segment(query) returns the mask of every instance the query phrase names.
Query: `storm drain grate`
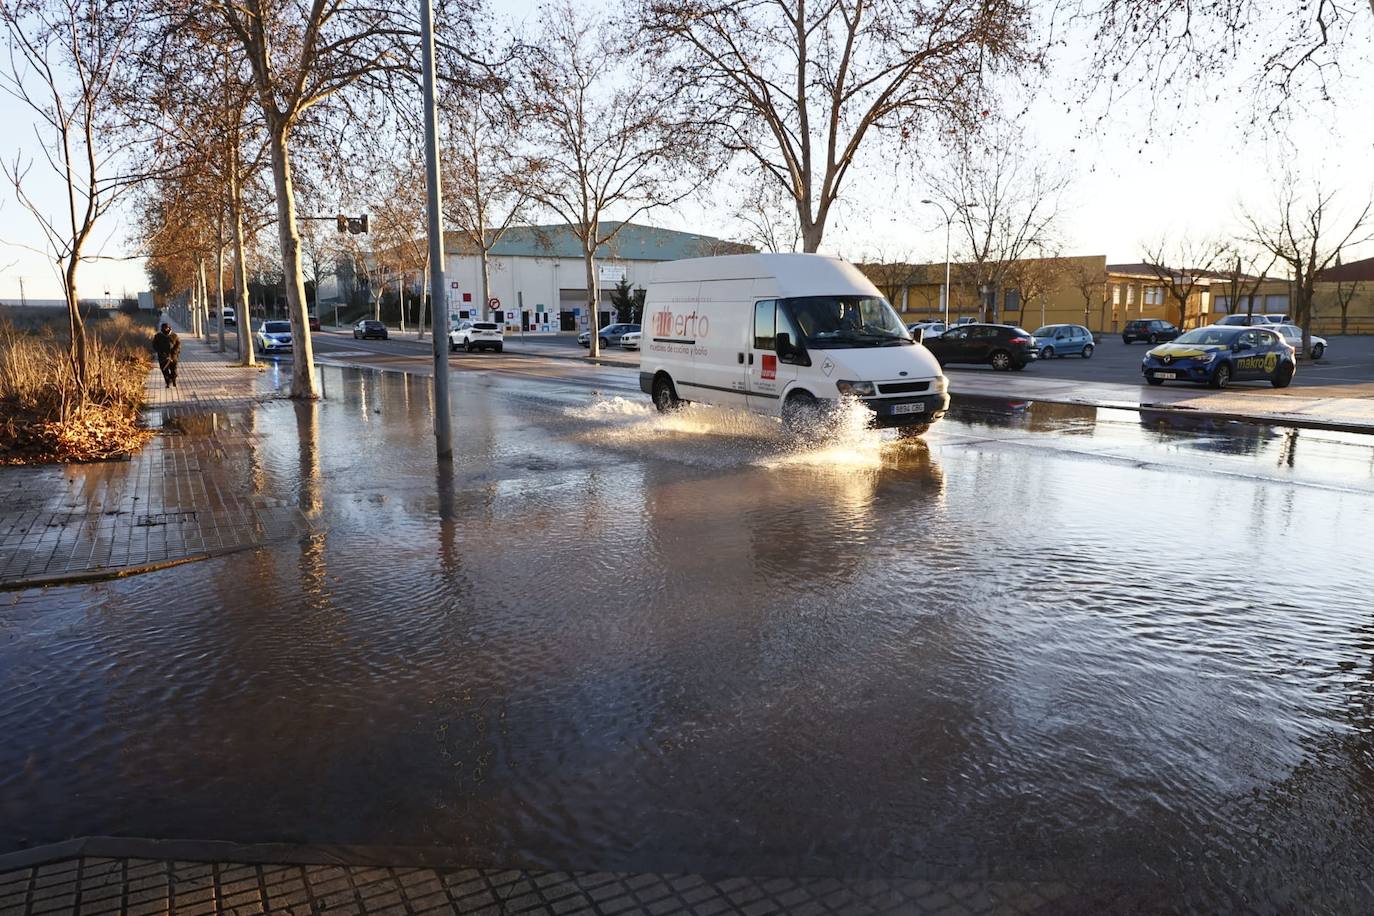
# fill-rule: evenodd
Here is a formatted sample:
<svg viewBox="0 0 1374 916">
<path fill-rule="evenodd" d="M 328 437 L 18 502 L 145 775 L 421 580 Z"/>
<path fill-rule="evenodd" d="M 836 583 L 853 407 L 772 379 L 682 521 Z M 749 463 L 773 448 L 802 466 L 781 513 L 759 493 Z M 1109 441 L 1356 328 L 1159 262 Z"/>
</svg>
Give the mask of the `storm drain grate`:
<svg viewBox="0 0 1374 916">
<path fill-rule="evenodd" d="M 197 510 L 185 510 L 183 511 L 148 514 L 139 516 L 135 525 L 141 527 L 161 526 L 171 524 L 197 522 Z"/>
</svg>

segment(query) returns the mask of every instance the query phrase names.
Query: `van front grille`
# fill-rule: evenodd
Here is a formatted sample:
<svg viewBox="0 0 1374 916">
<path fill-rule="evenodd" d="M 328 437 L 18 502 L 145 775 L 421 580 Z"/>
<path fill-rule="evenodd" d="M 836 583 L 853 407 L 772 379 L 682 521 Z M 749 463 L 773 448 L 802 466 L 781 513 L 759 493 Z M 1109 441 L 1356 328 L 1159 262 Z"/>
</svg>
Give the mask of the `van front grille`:
<svg viewBox="0 0 1374 916">
<path fill-rule="evenodd" d="M 880 394 L 901 394 L 927 391 L 930 385 L 930 381 L 921 381 L 919 382 L 905 382 L 879 383 L 878 390 Z"/>
</svg>

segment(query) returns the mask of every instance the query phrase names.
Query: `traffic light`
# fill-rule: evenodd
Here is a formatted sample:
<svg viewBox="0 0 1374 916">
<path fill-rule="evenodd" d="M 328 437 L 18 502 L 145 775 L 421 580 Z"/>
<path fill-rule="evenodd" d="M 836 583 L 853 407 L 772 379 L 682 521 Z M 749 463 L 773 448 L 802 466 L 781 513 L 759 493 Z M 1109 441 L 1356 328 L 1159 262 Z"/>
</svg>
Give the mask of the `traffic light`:
<svg viewBox="0 0 1374 916">
<path fill-rule="evenodd" d="M 340 233 L 347 232 L 349 229 L 349 218 L 342 214 L 337 215 L 337 228 Z"/>
</svg>

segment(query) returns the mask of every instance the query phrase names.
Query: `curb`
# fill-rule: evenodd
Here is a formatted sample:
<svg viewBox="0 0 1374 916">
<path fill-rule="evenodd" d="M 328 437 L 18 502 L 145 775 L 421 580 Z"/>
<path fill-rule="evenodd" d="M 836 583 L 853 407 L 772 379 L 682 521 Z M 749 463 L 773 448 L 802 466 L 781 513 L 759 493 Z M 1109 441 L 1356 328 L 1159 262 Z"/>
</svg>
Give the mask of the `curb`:
<svg viewBox="0 0 1374 916">
<path fill-rule="evenodd" d="M 442 869 L 499 867 L 494 863 L 479 861 L 455 848 L 438 847 L 376 846 L 336 844 L 310 845 L 283 843 L 237 843 L 232 841 L 159 839 L 89 836 L 36 846 L 0 855 L 0 873 L 30 868 L 79 857 L 118 858 L 275 865 L 317 865 L 435 868 Z"/>
</svg>

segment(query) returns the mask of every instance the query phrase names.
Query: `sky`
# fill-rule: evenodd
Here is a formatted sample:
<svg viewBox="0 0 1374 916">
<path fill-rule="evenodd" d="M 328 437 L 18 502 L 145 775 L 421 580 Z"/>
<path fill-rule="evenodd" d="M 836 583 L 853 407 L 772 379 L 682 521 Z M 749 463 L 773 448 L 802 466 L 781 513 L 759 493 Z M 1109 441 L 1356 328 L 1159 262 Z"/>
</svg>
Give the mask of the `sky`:
<svg viewBox="0 0 1374 916">
<path fill-rule="evenodd" d="M 1283 128 L 1261 119 L 1257 124 L 1232 83 L 1217 81 L 1223 100 L 1190 107 L 1176 119 L 1149 126 L 1147 98 L 1130 98 L 1112 106 L 1100 123 L 1073 104 L 1066 79 L 1083 64 L 1060 61 L 1060 71 L 1019 121 L 1027 143 L 1071 171 L 1073 179 L 1061 210 L 1060 233 L 1064 254 L 1105 255 L 1109 263 L 1143 261 L 1145 246 L 1161 238 L 1233 236 L 1239 230 L 1242 205 L 1261 211 L 1272 196 L 1277 164 L 1284 157 L 1340 194 L 1337 202 L 1347 211 L 1361 207 L 1374 190 L 1374 73 L 1347 73 L 1332 101 L 1299 109 Z M 932 194 L 909 166 L 933 146 L 920 137 L 896 166 L 884 150 L 853 174 L 843 205 L 832 217 L 822 250 L 852 259 L 943 261 L 944 217 L 918 201 Z M 43 239 L 7 184 L 0 185 L 0 302 L 19 298 L 21 276 L 28 298 L 58 298 L 62 293 L 50 258 L 41 253 Z M 82 297 L 118 296 L 148 288 L 142 263 L 128 237 L 128 213 L 119 211 L 98 227 L 93 250 L 108 258 L 82 267 Z M 742 231 L 731 217 L 736 188 L 718 184 L 670 210 L 659 210 L 643 221 L 666 227 L 736 238 Z M 0 94 L 0 122 L 11 127 L 0 138 L 0 154 L 8 161 L 39 156 L 28 110 L 11 98 Z M 55 212 L 66 205 L 61 183 L 38 160 L 25 184 L 27 190 Z M 501 8 L 511 18 L 530 20 L 537 5 L 531 0 L 508 0 Z M 1374 245 L 1365 244 L 1344 259 L 1374 256 Z"/>
</svg>

